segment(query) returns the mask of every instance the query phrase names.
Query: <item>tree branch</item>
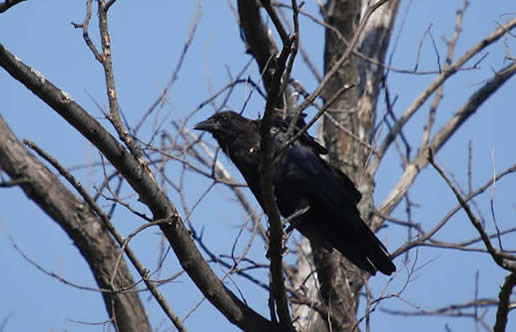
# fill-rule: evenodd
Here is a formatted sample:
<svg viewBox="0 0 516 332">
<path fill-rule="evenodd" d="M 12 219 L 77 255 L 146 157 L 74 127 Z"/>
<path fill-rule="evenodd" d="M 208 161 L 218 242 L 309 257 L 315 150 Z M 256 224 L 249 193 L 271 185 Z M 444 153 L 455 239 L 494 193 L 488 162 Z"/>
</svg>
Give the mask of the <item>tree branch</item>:
<svg viewBox="0 0 516 332">
<path fill-rule="evenodd" d="M 192 240 L 179 214 L 167 197 L 159 188 L 147 168 L 142 168 L 140 163 L 126 150 L 90 115 L 65 92 L 57 88 L 41 74 L 23 63 L 0 44 L 0 65 L 14 78 L 22 83 L 68 122 L 103 153 L 113 166 L 118 169 L 131 186 L 138 194 L 142 202 L 147 205 L 152 212 L 154 219 L 171 219 L 171 224 L 160 224 L 160 228 L 166 237 L 186 272 L 209 301 L 232 323 L 247 331 L 274 330 L 278 327 L 254 311 L 237 298 L 232 292 L 223 285 L 203 258 Z"/>
<path fill-rule="evenodd" d="M 433 151 L 429 149 L 428 153 L 429 153 L 428 159 L 431 165 L 432 165 L 454 193 L 462 208 L 477 231 L 480 235 L 488 251 L 493 259 L 498 265 L 504 269 L 514 272 L 516 272 L 516 264 L 513 262 L 509 262 L 500 250 L 494 248 L 490 241 L 489 237 L 482 227 L 481 223 L 478 219 L 473 213 L 459 191 L 451 181 L 433 159 Z M 515 260 L 514 256 L 512 260 Z"/>
<path fill-rule="evenodd" d="M 516 284 L 516 275 L 514 272 L 510 272 L 505 278 L 504 282 L 501 287 L 499 294 L 499 298 L 498 309 L 496 315 L 496 320 L 493 329 L 494 332 L 505 332 L 506 330 L 507 318 L 509 310 L 510 302 L 510 298 L 512 291 Z"/>
<path fill-rule="evenodd" d="M 22 2 L 27 1 L 25 0 L 7 0 L 1 3 L 0 4 L 0 13 L 2 13 L 6 11 L 12 7 Z"/>
<path fill-rule="evenodd" d="M 53 158 L 31 141 L 24 140 L 24 144 L 32 149 L 40 156 L 46 160 L 74 187 L 79 193 L 84 200 L 97 215 L 119 245 L 121 250 L 114 266 L 110 280 L 111 288 L 115 290 L 114 280 L 117 275 L 123 253 L 124 251 L 131 262 L 144 282 L 150 292 L 177 329 L 182 332 L 187 331 L 175 313 L 171 309 L 161 294 L 154 285 L 148 278 L 147 271 L 130 248 L 127 246 L 128 242 L 134 235 L 130 235 L 124 240 L 122 236 L 118 233 L 113 225 L 103 211 L 93 200 L 76 179 Z M 160 220 L 145 224 L 142 227 L 149 225 L 155 225 L 159 222 L 169 222 L 166 220 Z"/>
<path fill-rule="evenodd" d="M 262 21 L 259 10 L 258 1 L 237 0 L 238 7 L 239 21 L 243 34 L 248 52 L 252 54 L 259 67 L 267 93 L 270 91 L 276 67 L 275 63 L 278 50 L 268 31 L 268 29 Z"/>
<path fill-rule="evenodd" d="M 288 42 L 284 44 L 280 55 L 277 60 L 275 71 L 268 93 L 265 112 L 260 127 L 261 145 L 261 159 L 262 175 L 260 183 L 261 188 L 264 198 L 265 211 L 269 219 L 270 233 L 269 249 L 268 254 L 271 260 L 270 270 L 272 282 L 271 288 L 277 308 L 277 312 L 280 319 L 281 326 L 286 330 L 295 332 L 290 315 L 288 299 L 286 293 L 284 281 L 282 257 L 283 253 L 283 229 L 280 214 L 276 202 L 273 185 L 273 171 L 272 166 L 273 157 L 271 129 L 272 121 L 276 107 L 279 104 L 282 93 L 281 88 L 282 78 L 288 81 L 288 77 L 284 78 L 287 60 L 296 54 L 291 54 L 291 48 L 293 40 L 289 38 Z"/>
<path fill-rule="evenodd" d="M 495 42 L 509 31 L 516 27 L 516 19 L 514 19 L 501 26 L 488 36 L 482 40 L 470 49 L 452 65 L 451 65 L 436 78 L 414 101 L 394 125 L 378 149 L 378 156 L 374 158 L 369 167 L 373 174 L 377 171 L 379 163 L 385 154 L 386 151 L 408 121 L 423 104 L 448 78 L 454 74 L 468 61 L 488 46 Z"/>
<path fill-rule="evenodd" d="M 128 331 L 152 331 L 144 309 L 136 292 L 119 293 L 115 290 L 123 288 L 134 283 L 125 261 L 121 263 L 114 287 L 111 282 L 112 270 L 116 260 L 118 249 L 108 233 L 104 231 L 104 227 L 97 215 L 93 214 L 86 204 L 77 198 L 40 162 L 26 150 L 22 143 L 18 141 L 0 116 L 0 167 L 13 179 L 23 178 L 25 180 L 20 186 L 27 196 L 31 199 L 50 217 L 59 224 L 71 239 L 90 267 L 99 288 L 111 290 L 102 294 L 107 311 L 117 330 Z"/>
<path fill-rule="evenodd" d="M 428 165 L 427 150 L 430 147 L 435 155 L 453 134 L 457 131 L 468 118 L 473 115 L 488 98 L 492 95 L 509 79 L 516 73 L 516 63 L 515 61 L 494 74 L 487 82 L 471 95 L 464 105 L 457 110 L 454 114 L 440 129 L 433 137 L 428 145 L 424 147 L 420 147 L 416 156 L 406 167 L 398 182 L 381 204 L 379 210 L 380 214 L 387 215 L 395 208 L 405 194 L 411 184 L 422 169 Z M 375 216 L 371 226 L 375 229 L 381 225 L 381 217 Z"/>
</svg>

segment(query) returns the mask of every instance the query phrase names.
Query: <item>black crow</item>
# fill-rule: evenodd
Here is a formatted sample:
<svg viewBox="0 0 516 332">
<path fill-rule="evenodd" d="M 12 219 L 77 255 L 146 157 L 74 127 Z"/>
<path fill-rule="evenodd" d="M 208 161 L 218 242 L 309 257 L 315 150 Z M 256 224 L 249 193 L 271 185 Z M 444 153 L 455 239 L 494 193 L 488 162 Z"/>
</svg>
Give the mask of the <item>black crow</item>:
<svg viewBox="0 0 516 332">
<path fill-rule="evenodd" d="M 291 225 L 309 239 L 330 250 L 334 248 L 360 268 L 374 275 L 377 270 L 389 276 L 396 268 L 386 248 L 363 221 L 356 206 L 362 196 L 347 176 L 321 158 L 320 154 L 326 154 L 327 150 L 306 133 L 282 151 L 281 150 L 287 139 L 288 121 L 273 117 L 271 129 L 273 160 L 273 182 L 277 205 L 283 217 L 288 217 L 301 210 L 308 208 L 305 212 L 291 219 Z M 260 130 L 261 120 L 250 120 L 232 111 L 226 111 L 217 113 L 196 125 L 195 129 L 210 132 L 241 173 L 259 203 L 263 207 L 263 196 L 260 189 L 261 165 L 260 147 L 261 139 Z M 297 125 L 297 132 L 304 121 L 301 118 Z"/>
</svg>

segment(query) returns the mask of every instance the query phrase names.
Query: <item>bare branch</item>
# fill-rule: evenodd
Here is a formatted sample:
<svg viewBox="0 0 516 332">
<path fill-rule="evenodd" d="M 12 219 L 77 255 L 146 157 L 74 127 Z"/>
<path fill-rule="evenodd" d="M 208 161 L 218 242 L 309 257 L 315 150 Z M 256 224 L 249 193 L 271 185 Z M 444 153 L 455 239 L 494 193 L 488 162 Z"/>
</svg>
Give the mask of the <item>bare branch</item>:
<svg viewBox="0 0 516 332">
<path fill-rule="evenodd" d="M 27 66 L 9 52 L 0 43 L 0 65 L 46 103 L 100 150 L 106 157 L 120 172 L 139 196 L 143 203 L 147 205 L 152 212 L 154 219 L 161 219 L 170 218 L 172 226 L 161 224 L 160 228 L 164 233 L 186 272 L 207 298 L 213 304 L 234 324 L 245 330 L 253 331 L 274 330 L 278 327 L 245 305 L 228 289 L 220 281 L 200 254 L 176 209 L 160 189 L 149 172 L 141 168 L 141 164 L 129 153 L 90 115 L 82 108 L 65 92 L 57 88 L 40 73 Z"/>
<path fill-rule="evenodd" d="M 25 0 L 7 0 L 1 3 L 0 4 L 0 13 L 2 13 L 6 11 L 12 7 L 22 2 L 27 1 Z"/>
<path fill-rule="evenodd" d="M 289 43 L 289 37 L 275 10 L 272 8 L 270 0 L 261 0 L 262 5 L 266 10 L 274 25 L 281 39 L 283 44 L 285 45 Z"/>
<path fill-rule="evenodd" d="M 264 115 L 259 129 L 261 138 L 260 146 L 261 148 L 261 158 L 262 176 L 260 180 L 260 186 L 264 199 L 264 209 L 269 219 L 269 223 L 270 237 L 268 255 L 271 260 L 271 264 L 270 268 L 272 283 L 272 294 L 276 304 L 281 326 L 288 331 L 295 331 L 291 320 L 284 282 L 282 257 L 283 249 L 283 228 L 281 223 L 281 219 L 274 194 L 272 162 L 274 158 L 272 148 L 272 138 L 270 129 L 276 108 L 280 103 L 282 79 L 288 81 L 289 78 L 284 76 L 288 59 L 295 56 L 291 48 L 293 40 L 289 38 L 287 43 L 283 45 L 281 53 L 278 58 L 275 70 L 268 93 L 266 106 Z"/>
<path fill-rule="evenodd" d="M 433 152 L 429 149 L 429 161 L 436 170 L 445 181 L 450 188 L 454 193 L 457 199 L 466 213 L 469 219 L 477 231 L 480 235 L 487 249 L 491 255 L 494 261 L 501 267 L 507 270 L 514 272 L 516 271 L 516 264 L 513 262 L 508 262 L 504 256 L 502 252 L 492 246 L 491 242 L 488 236 L 482 227 L 480 222 L 473 213 L 458 190 L 449 179 L 444 172 L 435 162 L 433 158 Z"/>
<path fill-rule="evenodd" d="M 432 310 L 423 308 L 419 306 L 415 306 L 416 307 L 416 311 L 406 311 L 394 310 L 387 308 L 380 309 L 385 312 L 393 315 L 414 316 L 437 316 L 460 317 L 475 317 L 474 313 L 465 312 L 464 310 L 469 309 L 473 309 L 476 307 L 494 307 L 499 302 L 495 299 L 484 299 L 480 298 L 482 299 L 478 299 L 458 304 L 458 303 L 449 305 Z M 410 305 L 414 306 L 413 304 Z"/>
<path fill-rule="evenodd" d="M 89 22 L 91 18 L 91 13 L 92 1 L 94 0 L 87 0 L 87 4 L 86 15 L 84 19 L 82 24 L 72 23 L 74 22 L 70 23 L 77 29 L 77 28 L 81 28 L 83 31 L 83 38 L 86 44 L 89 48 L 93 54 L 96 60 L 101 64 L 103 63 L 103 59 L 89 36 Z"/>
<path fill-rule="evenodd" d="M 479 238 L 449 245 L 433 239 L 433 237 L 451 218 L 457 212 L 463 207 L 460 203 L 452 209 L 438 222 L 437 222 L 433 228 L 425 233 L 420 224 L 408 224 L 400 220 L 396 220 L 389 216 L 379 216 L 393 222 L 417 229 L 420 235 L 419 237 L 412 241 L 409 241 L 405 243 L 391 254 L 395 257 L 418 245 L 424 245 L 424 241 L 431 241 L 431 246 L 444 247 L 450 247 L 462 249 L 475 243 L 482 240 Z M 496 181 L 498 181 L 506 175 L 516 172 L 516 164 L 499 173 L 491 179 L 474 191 L 469 193 L 464 199 L 466 203 L 482 193 L 486 190 Z M 513 228 L 508 230 L 499 234 L 504 235 L 513 232 Z M 495 237 L 498 235 L 496 234 L 487 235 L 490 239 Z"/>
<path fill-rule="evenodd" d="M 105 8 L 106 13 L 109 9 L 117 0 L 110 0 L 106 3 Z"/>
<path fill-rule="evenodd" d="M 447 72 L 452 61 L 453 52 L 462 29 L 463 15 L 469 4 L 468 0 L 465 0 L 462 8 L 457 11 L 456 18 L 456 23 L 455 30 L 450 41 L 448 41 L 448 50 L 446 59 L 443 70 Z M 439 104 L 442 99 L 444 85 L 440 85 L 435 94 L 429 112 L 427 123 L 425 124 L 423 136 L 421 145 L 426 145 L 431 135 L 430 132 L 434 123 L 435 119 L 435 115 Z"/>
<path fill-rule="evenodd" d="M 136 257 L 132 251 L 127 245 L 131 238 L 135 236 L 139 231 L 129 236 L 124 240 L 101 209 L 92 199 L 87 192 L 73 176 L 67 171 L 53 158 L 32 142 L 25 140 L 24 144 L 28 146 L 46 160 L 73 186 L 80 194 L 85 201 L 95 212 L 99 217 L 120 246 L 122 251 L 119 254 L 114 267 L 113 273 L 110 279 L 110 285 L 115 291 L 114 280 L 115 280 L 123 252 L 125 252 L 133 265 L 136 269 L 150 291 L 165 313 L 170 319 L 179 331 L 185 331 L 184 327 L 157 289 L 147 278 L 147 271 Z M 141 226 L 142 229 L 151 226 L 166 222 L 171 222 L 168 220 L 158 220 Z"/>
<path fill-rule="evenodd" d="M 510 307 L 511 307 L 510 298 L 512 291 L 516 284 L 516 275 L 513 271 L 506 276 L 499 293 L 499 300 L 495 323 L 493 329 L 494 332 L 502 332 L 506 331 L 507 317 Z"/>
<path fill-rule="evenodd" d="M 497 72 L 481 87 L 471 95 L 464 105 L 457 110 L 454 114 L 441 128 L 433 137 L 428 145 L 419 149 L 417 155 L 406 167 L 398 182 L 384 200 L 378 210 L 381 214 L 386 215 L 390 213 L 402 198 L 410 185 L 423 168 L 428 165 L 427 150 L 424 148 L 431 148 L 435 155 L 453 134 L 457 131 L 468 118 L 473 115 L 488 98 L 492 95 L 509 79 L 516 73 L 516 61 L 503 68 Z M 377 228 L 381 223 L 381 218 L 375 217 L 372 223 L 372 228 Z M 513 24 L 516 26 L 516 19 Z"/>
<path fill-rule="evenodd" d="M 146 169 L 147 167 L 142 151 L 128 133 L 121 120 L 114 76 L 112 64 L 112 57 L 110 35 L 108 29 L 107 9 L 104 0 L 99 0 L 98 3 L 99 27 L 102 46 L 102 66 L 103 66 L 110 111 L 108 117 L 121 139 L 139 163 L 142 169 Z M 152 177 L 150 171 L 148 174 Z"/>
<path fill-rule="evenodd" d="M 167 96 L 170 89 L 174 84 L 177 80 L 181 69 L 185 60 L 195 35 L 199 23 L 200 17 L 200 2 L 198 1 L 193 15 L 192 20 L 187 38 L 184 44 L 183 49 L 172 74 L 169 81 L 163 90 L 160 95 L 152 104 L 149 108 L 144 114 L 139 122 L 134 126 L 133 133 L 137 132 L 143 124 L 147 118 L 157 107 L 161 103 L 163 103 Z"/>
<path fill-rule="evenodd" d="M 238 6 L 239 22 L 243 32 L 247 49 L 252 54 L 258 65 L 262 74 L 264 84 L 267 92 L 271 91 L 270 85 L 271 85 L 276 67 L 274 63 L 270 64 L 271 61 L 275 63 L 275 58 L 278 54 L 278 50 L 261 18 L 258 5 L 258 1 L 239 0 L 237 2 Z"/>
<path fill-rule="evenodd" d="M 0 188 L 6 188 L 18 186 L 24 184 L 25 184 L 29 181 L 27 180 L 29 179 L 21 177 L 23 178 L 14 179 L 0 182 Z"/>
<path fill-rule="evenodd" d="M 495 42 L 506 33 L 516 27 L 516 19 L 514 19 L 501 26 L 488 36 L 482 40 L 470 49 L 460 58 L 445 71 L 438 76 L 413 102 L 395 124 L 394 126 L 378 149 L 379 157 L 373 159 L 373 161 L 369 167 L 370 171 L 376 172 L 379 163 L 388 148 L 400 132 L 403 127 L 417 110 L 419 110 L 421 106 L 444 82 L 458 70 L 469 60 L 488 46 Z"/>
<path fill-rule="evenodd" d="M 118 250 L 114 242 L 108 233 L 104 231 L 103 225 L 97 216 L 90 210 L 85 202 L 77 198 L 38 160 L 19 142 L 0 116 L 0 166 L 11 178 L 16 179 L 22 178 L 26 180 L 20 186 L 27 196 L 32 200 L 50 217 L 61 226 L 77 247 L 92 271 L 98 285 L 100 289 L 107 289 L 111 291 L 101 293 L 109 316 L 116 328 L 128 331 L 151 331 L 150 326 L 141 302 L 134 292 L 117 293 L 114 288 L 121 289 L 134 283 L 125 261 L 120 266 L 115 288 L 110 282 L 111 273 Z"/>
<path fill-rule="evenodd" d="M 298 111 L 301 112 L 307 107 L 313 103 L 317 97 L 319 97 L 333 77 L 337 73 L 353 51 L 358 43 L 362 33 L 365 28 L 367 24 L 369 19 L 374 12 L 389 0 L 380 0 L 372 6 L 368 6 L 363 18 L 362 19 L 351 40 L 342 54 L 328 72 L 312 94 L 304 100 L 302 104 L 298 106 Z"/>
</svg>

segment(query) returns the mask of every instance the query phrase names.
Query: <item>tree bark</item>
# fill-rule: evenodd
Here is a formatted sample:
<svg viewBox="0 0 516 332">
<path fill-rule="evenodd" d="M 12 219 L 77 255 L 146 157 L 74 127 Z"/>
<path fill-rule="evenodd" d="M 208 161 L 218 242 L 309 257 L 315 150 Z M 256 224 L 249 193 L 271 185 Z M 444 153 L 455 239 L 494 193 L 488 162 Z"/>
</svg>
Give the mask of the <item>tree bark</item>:
<svg viewBox="0 0 516 332">
<path fill-rule="evenodd" d="M 366 61 L 353 54 L 338 70 L 322 93 L 322 97 L 326 101 L 336 94 L 339 89 L 347 84 L 354 84 L 353 88 L 340 96 L 328 110 L 323 121 L 323 136 L 329 151 L 329 161 L 351 177 L 363 195 L 359 206 L 363 219 L 368 222 L 372 213 L 372 203 L 371 196 L 374 186 L 373 178 L 364 172 L 370 151 L 362 144 L 356 143 L 357 139 L 365 143 L 371 142 L 373 134 L 375 108 L 383 71 L 382 67 Z M 368 1 L 352 0 L 347 1 L 332 0 L 327 2 L 325 21 L 340 34 L 327 27 L 324 51 L 324 70 L 327 75 L 356 33 L 361 33 L 356 50 L 383 64 L 399 1 L 389 1 L 375 11 L 366 23 L 364 30 L 358 31 L 359 24 L 363 24 L 361 16 L 366 12 Z M 357 324 L 356 311 L 358 306 L 359 292 L 367 276 L 341 255 L 331 254 L 319 248 L 314 248 L 314 261 L 317 266 L 322 298 L 331 311 L 344 323 L 340 326 L 327 326 L 328 330 L 339 331 L 350 331 L 355 329 Z M 320 317 L 327 322 L 326 317 Z"/>
</svg>

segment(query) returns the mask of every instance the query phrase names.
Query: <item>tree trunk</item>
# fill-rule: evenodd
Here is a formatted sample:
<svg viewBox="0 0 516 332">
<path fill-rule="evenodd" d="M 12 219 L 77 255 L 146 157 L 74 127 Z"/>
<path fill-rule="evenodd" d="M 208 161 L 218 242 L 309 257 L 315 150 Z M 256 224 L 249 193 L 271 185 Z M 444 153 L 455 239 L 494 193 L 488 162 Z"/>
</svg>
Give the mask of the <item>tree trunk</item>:
<svg viewBox="0 0 516 332">
<path fill-rule="evenodd" d="M 374 186 L 372 177 L 364 172 L 367 160 L 371 152 L 364 144 L 359 144 L 357 140 L 369 144 L 373 136 L 375 107 L 383 73 L 382 67 L 366 61 L 354 54 L 348 58 L 331 79 L 322 94 L 323 100 L 328 101 L 345 85 L 353 83 L 354 87 L 338 97 L 325 114 L 322 133 L 329 152 L 329 161 L 347 174 L 356 184 L 363 196 L 359 206 L 363 219 L 369 223 L 373 207 L 371 197 Z M 315 316 L 317 320 L 305 325 L 312 331 L 322 331 L 320 320 L 324 321 L 326 330 L 337 331 L 349 331 L 356 330 L 357 319 L 356 314 L 360 291 L 367 276 L 341 255 L 331 254 L 321 248 L 313 247 L 313 256 L 318 272 L 320 295 L 332 314 L 342 322 L 340 326 L 329 325 L 327 317 Z M 333 29 L 327 28 L 324 52 L 324 70 L 326 75 L 342 55 L 355 34 L 366 13 L 368 0 L 351 0 L 347 1 L 331 0 L 326 4 L 325 21 L 339 32 L 340 36 Z M 359 51 L 378 62 L 383 64 L 391 31 L 398 6 L 398 1 L 388 1 L 376 10 L 369 18 L 360 34 L 355 51 Z"/>
</svg>

